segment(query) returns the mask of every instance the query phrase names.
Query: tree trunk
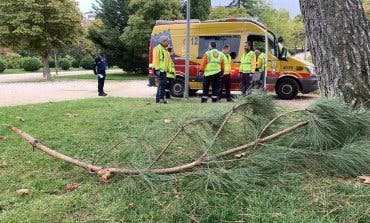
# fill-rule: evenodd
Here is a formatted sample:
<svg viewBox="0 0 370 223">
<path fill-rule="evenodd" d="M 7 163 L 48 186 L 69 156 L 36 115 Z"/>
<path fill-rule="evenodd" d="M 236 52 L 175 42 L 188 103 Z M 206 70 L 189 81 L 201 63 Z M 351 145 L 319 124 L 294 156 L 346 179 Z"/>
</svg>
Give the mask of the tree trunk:
<svg viewBox="0 0 370 223">
<path fill-rule="evenodd" d="M 368 22 L 365 15 L 361 0 L 300 0 L 301 10 L 303 15 L 310 48 L 317 73 L 320 77 L 320 85 L 321 93 L 325 96 L 338 96 L 344 99 L 345 102 L 355 107 L 358 107 L 370 101 L 370 31 Z"/>
<path fill-rule="evenodd" d="M 47 79 L 47 80 L 51 80 L 51 76 L 49 64 L 48 58 L 49 60 L 49 53 L 47 52 L 43 52 L 42 54 L 41 52 L 41 56 L 43 61 L 43 77 Z"/>
</svg>

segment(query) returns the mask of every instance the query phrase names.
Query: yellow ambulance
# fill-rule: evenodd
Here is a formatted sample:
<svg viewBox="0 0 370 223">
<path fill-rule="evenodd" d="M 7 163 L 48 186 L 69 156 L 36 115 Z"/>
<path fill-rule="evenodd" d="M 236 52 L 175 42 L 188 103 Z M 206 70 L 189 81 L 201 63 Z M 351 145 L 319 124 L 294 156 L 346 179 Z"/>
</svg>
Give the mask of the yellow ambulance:
<svg viewBox="0 0 370 223">
<path fill-rule="evenodd" d="M 284 99 L 294 99 L 299 92 L 304 94 L 312 92 L 318 89 L 318 78 L 314 72 L 313 65 L 305 61 L 289 56 L 287 50 L 283 45 L 282 38 L 278 38 L 262 24 L 253 19 L 245 18 L 229 18 L 227 19 L 210 20 L 206 21 L 191 20 L 190 43 L 190 59 L 189 90 L 190 94 L 195 94 L 198 90 L 202 89 L 202 77 L 199 73 L 199 67 L 204 53 L 208 50 L 208 46 L 211 41 L 216 42 L 218 50 L 222 50 L 223 45 L 228 44 L 231 46 L 231 55 L 234 60 L 234 66 L 231 71 L 232 85 L 232 90 L 236 91 L 240 89 L 239 71 L 240 61 L 244 51 L 243 46 L 246 41 L 252 42 L 254 47 L 261 48 L 266 52 L 267 58 L 265 61 L 266 72 L 265 70 L 264 87 L 266 91 L 275 91 L 279 98 Z M 164 34 L 170 38 L 170 45 L 174 53 L 174 60 L 176 71 L 176 78 L 172 83 L 170 90 L 173 97 L 181 97 L 184 92 L 185 60 L 186 50 L 186 21 L 182 20 L 175 21 L 157 21 L 151 35 L 149 61 L 149 86 L 156 86 L 156 79 L 152 70 L 152 56 L 153 48 L 159 44 L 159 37 Z"/>
</svg>

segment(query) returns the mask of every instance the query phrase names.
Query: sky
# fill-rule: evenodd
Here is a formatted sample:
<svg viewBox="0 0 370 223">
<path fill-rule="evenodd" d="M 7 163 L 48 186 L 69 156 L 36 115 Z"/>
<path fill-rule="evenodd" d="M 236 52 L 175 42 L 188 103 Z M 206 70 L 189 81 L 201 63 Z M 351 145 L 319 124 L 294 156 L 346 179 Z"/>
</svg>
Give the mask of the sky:
<svg viewBox="0 0 370 223">
<path fill-rule="evenodd" d="M 294 16 L 300 13 L 299 2 L 299 0 L 271 0 L 273 6 L 278 9 L 283 8 L 284 8 L 290 11 L 291 15 Z M 92 8 L 92 3 L 96 2 L 94 1 L 96 0 L 76 0 L 80 3 L 80 7 L 83 12 L 87 12 L 91 10 Z M 226 5 L 230 3 L 232 1 L 228 0 L 212 0 L 212 4 L 213 6 Z"/>
</svg>

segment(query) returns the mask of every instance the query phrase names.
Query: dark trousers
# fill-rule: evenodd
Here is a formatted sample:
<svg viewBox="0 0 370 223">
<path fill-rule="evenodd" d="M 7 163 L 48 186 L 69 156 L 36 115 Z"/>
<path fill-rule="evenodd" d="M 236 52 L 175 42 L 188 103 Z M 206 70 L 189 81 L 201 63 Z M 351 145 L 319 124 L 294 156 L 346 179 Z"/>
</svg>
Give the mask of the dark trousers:
<svg viewBox="0 0 370 223">
<path fill-rule="evenodd" d="M 219 94 L 219 99 L 221 99 L 223 94 L 223 89 L 225 89 L 226 97 L 226 99 L 230 100 L 231 99 L 231 95 L 230 91 L 231 87 L 231 79 L 230 75 L 223 75 L 220 77 Z"/>
<path fill-rule="evenodd" d="M 240 73 L 241 81 L 241 85 L 242 95 L 246 95 L 246 94 L 248 90 L 248 94 L 249 94 L 252 86 L 251 87 L 252 83 L 252 74 L 250 73 Z"/>
<path fill-rule="evenodd" d="M 161 100 L 164 101 L 166 85 L 167 83 L 166 73 L 162 72 L 159 72 L 161 73 L 157 76 L 159 84 L 159 85 L 157 89 L 156 100 L 156 102 L 160 102 Z"/>
<path fill-rule="evenodd" d="M 172 82 L 174 79 L 175 78 L 168 78 L 167 76 L 166 80 L 167 78 L 166 88 L 165 92 L 166 90 L 166 98 L 169 99 L 170 97 L 170 90 Z"/>
<path fill-rule="evenodd" d="M 205 100 L 208 98 L 209 91 L 209 87 L 212 86 L 212 101 L 215 102 L 218 100 L 219 86 L 219 81 L 220 73 L 219 73 L 212 75 L 208 76 L 204 76 L 203 83 L 203 94 L 202 99 Z"/>
<path fill-rule="evenodd" d="M 98 72 L 103 75 L 103 78 L 99 78 L 98 76 L 98 90 L 99 94 L 103 94 L 104 92 L 104 87 L 106 75 L 105 71 L 103 72 Z"/>
</svg>

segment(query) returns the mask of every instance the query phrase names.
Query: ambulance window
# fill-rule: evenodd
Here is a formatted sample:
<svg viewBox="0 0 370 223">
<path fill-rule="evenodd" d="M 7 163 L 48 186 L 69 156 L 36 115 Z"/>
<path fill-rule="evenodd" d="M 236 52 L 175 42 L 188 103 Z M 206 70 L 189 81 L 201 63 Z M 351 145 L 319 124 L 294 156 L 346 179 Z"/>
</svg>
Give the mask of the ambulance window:
<svg viewBox="0 0 370 223">
<path fill-rule="evenodd" d="M 255 49 L 258 48 L 265 49 L 265 38 L 264 36 L 256 35 L 249 35 L 247 39 L 248 41 L 252 42 Z M 271 39 L 271 34 L 269 34 L 268 45 L 269 50 L 272 55 L 277 56 L 276 48 L 273 35 Z"/>
<path fill-rule="evenodd" d="M 237 58 L 239 52 L 240 42 L 241 37 L 239 36 L 203 36 L 199 37 L 199 43 L 198 58 L 202 58 L 204 54 L 208 51 L 209 47 L 209 43 L 213 41 L 216 42 L 217 48 L 218 50 L 222 51 L 222 47 L 226 44 L 230 44 L 230 52 L 234 54 Z"/>
</svg>

